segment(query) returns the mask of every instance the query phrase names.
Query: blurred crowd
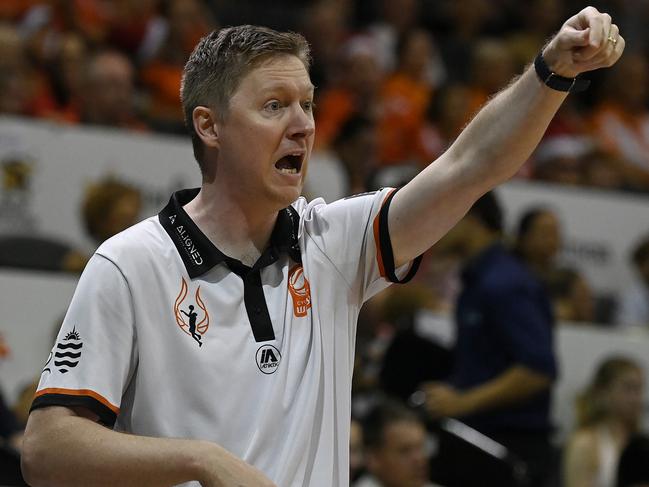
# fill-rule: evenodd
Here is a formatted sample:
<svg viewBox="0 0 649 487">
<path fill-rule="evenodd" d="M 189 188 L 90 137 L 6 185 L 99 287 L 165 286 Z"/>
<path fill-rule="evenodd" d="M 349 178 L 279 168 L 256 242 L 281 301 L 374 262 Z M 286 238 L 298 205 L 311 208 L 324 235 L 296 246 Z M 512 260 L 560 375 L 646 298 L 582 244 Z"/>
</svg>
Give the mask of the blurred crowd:
<svg viewBox="0 0 649 487">
<path fill-rule="evenodd" d="M 182 66 L 202 35 L 220 26 L 250 22 L 303 32 L 313 50 L 312 78 L 316 87 L 316 144 L 305 189 L 306 196 L 323 196 L 328 202 L 350 194 L 405 182 L 448 148 L 472 115 L 529 63 L 562 21 L 585 6 L 582 1 L 536 0 L 303 0 L 3 0 L 0 4 L 0 114 L 42 118 L 62 124 L 89 124 L 143 132 L 186 133 L 179 97 Z M 499 431 L 482 427 L 483 422 L 452 423 L 445 418 L 466 419 L 476 412 L 454 408 L 460 393 L 510 373 L 538 386 L 504 404 L 486 405 L 486 412 L 539 402 L 539 394 L 549 394 L 556 377 L 551 333 L 555 322 L 594 323 L 649 329 L 649 235 L 635 243 L 629 261 L 637 273 L 635 287 L 622 291 L 617 304 L 594 293 L 580 270 L 559 266 L 556 258 L 561 245 L 561 223 L 551 208 L 528 208 L 509 236 L 497 228 L 490 209 L 470 215 L 426 257 L 414 283 L 383 292 L 365 306 L 359 320 L 353 396 L 355 418 L 352 426 L 350 474 L 358 487 L 426 487 L 433 479 L 445 485 L 548 485 L 585 486 L 644 485 L 647 461 L 647 437 L 638 437 L 643 400 L 643 368 L 628 357 L 612 357 L 601 363 L 576 406 L 578 423 L 560 452 L 550 453 L 544 480 L 533 480 L 532 465 L 518 449 L 520 428 Z M 627 41 L 627 53 L 607 74 L 592 73 L 590 90 L 570 97 L 517 177 L 575 186 L 649 193 L 649 0 L 590 1 L 613 15 Z M 492 256 L 496 244 L 532 291 L 543 295 L 515 321 L 516 314 L 491 317 L 496 322 L 506 316 L 524 329 L 532 312 L 544 315 L 534 332 L 497 329 L 504 338 L 495 352 L 508 360 L 471 385 L 456 383 L 466 316 L 457 313 L 482 255 Z M 97 244 L 140 220 L 141 196 L 137 188 L 111 177 L 89 185 L 80 208 L 84 227 Z M 80 273 L 89 257 L 73 247 L 35 238 L 7 237 L 0 242 L 0 265 Z M 421 312 L 442 313 L 455 318 L 459 341 L 452 346 L 421 333 Z M 0 401 L 0 419 L 12 417 L 0 433 L 14 448 L 36 384 L 30 384 L 15 409 L 16 419 Z M 500 438 L 519 458 L 499 457 L 496 449 L 475 448 L 476 431 Z M 550 433 L 546 396 L 539 416 L 544 442 Z M 466 479 L 492 471 L 497 484 Z M 525 431 L 521 442 L 527 444 L 537 432 Z M 518 358 L 526 357 L 546 354 L 535 363 Z M 538 459 L 547 453 L 536 450 L 530 456 Z M 460 471 L 447 470 L 459 460 Z M 494 338 L 488 330 L 481 344 Z"/>
<path fill-rule="evenodd" d="M 336 191 L 353 192 L 364 187 L 369 179 L 406 177 L 444 152 L 475 111 L 528 64 L 563 20 L 585 6 L 583 1 L 533 0 L 528 2 L 475 0 L 326 0 L 265 2 L 257 0 L 4 0 L 0 9 L 0 113 L 43 118 L 69 124 L 96 124 L 140 131 L 185 133 L 179 99 L 181 70 L 199 37 L 220 26 L 241 23 L 255 23 L 303 32 L 312 46 L 314 64 L 311 71 L 316 86 L 317 150 L 315 160 L 325 167 L 333 160 L 340 165 Z M 586 93 L 571 96 L 519 177 L 576 185 L 645 192 L 649 190 L 648 47 L 649 2 L 645 0 L 604 0 L 589 2 L 612 13 L 628 42 L 624 59 L 606 74 L 592 73 L 592 85 Z M 352 160 L 337 153 L 339 144 L 350 137 L 349 130 L 363 133 L 356 151 L 363 155 Z"/>
</svg>

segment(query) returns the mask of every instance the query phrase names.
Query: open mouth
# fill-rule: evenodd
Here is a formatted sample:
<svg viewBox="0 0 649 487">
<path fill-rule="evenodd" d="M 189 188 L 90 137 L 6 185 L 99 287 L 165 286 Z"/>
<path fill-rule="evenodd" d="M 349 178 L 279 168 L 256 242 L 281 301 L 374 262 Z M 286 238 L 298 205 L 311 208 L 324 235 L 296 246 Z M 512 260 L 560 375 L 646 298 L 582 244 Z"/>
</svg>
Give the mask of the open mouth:
<svg viewBox="0 0 649 487">
<path fill-rule="evenodd" d="M 288 174 L 296 174 L 300 172 L 302 165 L 303 155 L 286 155 L 278 160 L 275 164 L 275 166 L 281 173 Z"/>
</svg>

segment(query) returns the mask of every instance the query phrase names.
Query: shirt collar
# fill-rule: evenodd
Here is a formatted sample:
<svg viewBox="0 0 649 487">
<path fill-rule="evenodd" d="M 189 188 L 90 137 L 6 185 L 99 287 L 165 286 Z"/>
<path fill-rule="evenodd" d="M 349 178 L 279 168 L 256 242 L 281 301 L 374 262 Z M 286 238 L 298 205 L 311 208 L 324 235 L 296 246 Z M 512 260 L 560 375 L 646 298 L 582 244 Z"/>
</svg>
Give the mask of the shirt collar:
<svg viewBox="0 0 649 487">
<path fill-rule="evenodd" d="M 301 263 L 301 256 L 298 238 L 299 216 L 296 210 L 291 206 L 280 210 L 268 246 L 251 269 L 237 260 L 227 256 L 216 247 L 202 232 L 186 213 L 183 206 L 190 202 L 199 192 L 199 188 L 178 191 L 172 194 L 169 202 L 157 217 L 174 244 L 184 264 L 190 278 L 195 278 L 205 273 L 215 266 L 223 262 L 227 264 L 230 269 L 239 274 L 244 270 L 256 270 L 270 265 L 277 260 L 280 254 L 285 253 L 296 262 Z"/>
</svg>

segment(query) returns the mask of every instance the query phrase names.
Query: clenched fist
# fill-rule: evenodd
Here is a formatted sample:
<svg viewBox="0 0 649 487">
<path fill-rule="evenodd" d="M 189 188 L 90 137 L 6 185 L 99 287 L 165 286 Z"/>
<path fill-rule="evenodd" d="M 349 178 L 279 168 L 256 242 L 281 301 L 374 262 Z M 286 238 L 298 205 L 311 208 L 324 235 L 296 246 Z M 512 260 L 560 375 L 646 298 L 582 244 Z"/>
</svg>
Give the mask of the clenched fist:
<svg viewBox="0 0 649 487">
<path fill-rule="evenodd" d="M 605 67 L 610 67 L 620 58 L 625 46 L 625 41 L 619 32 L 618 26 L 613 23 L 610 14 L 599 12 L 595 7 L 587 7 L 580 12 L 566 21 L 558 32 L 545 48 L 543 52 L 543 57 L 551 70 L 555 73 L 568 78 L 573 78 L 581 73 Z"/>
</svg>

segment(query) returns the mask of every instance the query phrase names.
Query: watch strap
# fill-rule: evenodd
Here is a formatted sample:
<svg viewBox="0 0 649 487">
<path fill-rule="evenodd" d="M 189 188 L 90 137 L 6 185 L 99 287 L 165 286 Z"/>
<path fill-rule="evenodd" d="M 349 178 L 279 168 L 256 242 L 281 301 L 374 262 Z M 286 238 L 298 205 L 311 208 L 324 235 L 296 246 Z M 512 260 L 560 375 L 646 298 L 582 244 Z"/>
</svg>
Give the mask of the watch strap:
<svg viewBox="0 0 649 487">
<path fill-rule="evenodd" d="M 537 75 L 543 83 L 552 89 L 565 92 L 579 92 L 587 89 L 590 84 L 590 80 L 584 79 L 579 77 L 569 78 L 559 75 L 551 71 L 540 52 L 534 60 L 534 67 Z"/>
</svg>

